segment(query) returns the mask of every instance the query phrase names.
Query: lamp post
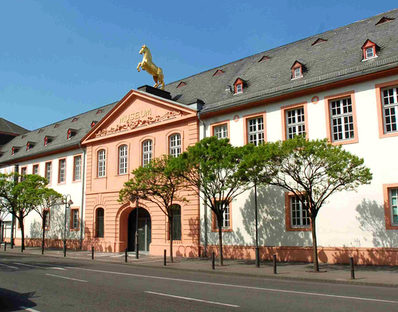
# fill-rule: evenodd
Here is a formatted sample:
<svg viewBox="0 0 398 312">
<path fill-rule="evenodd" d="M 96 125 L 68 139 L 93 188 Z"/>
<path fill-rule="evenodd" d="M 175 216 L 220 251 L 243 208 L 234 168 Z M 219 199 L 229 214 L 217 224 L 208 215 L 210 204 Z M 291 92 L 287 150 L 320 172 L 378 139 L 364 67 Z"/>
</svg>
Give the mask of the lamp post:
<svg viewBox="0 0 398 312">
<path fill-rule="evenodd" d="M 71 199 L 71 195 L 68 194 L 63 197 L 63 203 L 65 204 L 64 219 L 64 232 L 63 239 L 64 249 L 64 253 L 65 255 L 66 241 L 66 236 L 67 218 L 67 211 L 73 203 L 73 202 Z"/>
<path fill-rule="evenodd" d="M 256 180 L 254 184 L 255 206 L 255 227 L 256 245 L 255 249 L 256 263 L 256 267 L 260 267 L 259 245 L 258 224 L 258 213 L 257 194 L 257 182 Z"/>
</svg>

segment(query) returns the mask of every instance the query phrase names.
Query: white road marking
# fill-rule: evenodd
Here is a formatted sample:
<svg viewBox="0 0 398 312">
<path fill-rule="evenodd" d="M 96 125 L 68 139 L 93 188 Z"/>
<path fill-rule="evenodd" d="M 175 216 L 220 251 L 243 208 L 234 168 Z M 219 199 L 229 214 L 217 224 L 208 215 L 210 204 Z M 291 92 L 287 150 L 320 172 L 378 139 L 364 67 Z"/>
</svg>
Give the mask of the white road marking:
<svg viewBox="0 0 398 312">
<path fill-rule="evenodd" d="M 87 271 L 119 275 L 130 276 L 152 279 L 165 280 L 197 284 L 217 286 L 221 286 L 225 287 L 247 289 L 263 291 L 296 294 L 310 296 L 328 297 L 354 300 L 369 301 L 378 302 L 398 304 L 398 301 L 387 300 L 374 298 L 370 298 L 347 296 L 326 294 L 320 293 L 309 292 L 288 290 L 268 288 L 264 288 L 260 287 L 239 285 L 220 283 L 200 281 L 183 279 L 165 277 L 128 273 L 90 269 L 85 268 L 73 267 L 73 269 L 83 270 Z"/>
<path fill-rule="evenodd" d="M 49 269 L 59 270 L 66 271 L 66 269 L 61 267 L 49 267 Z"/>
<path fill-rule="evenodd" d="M 13 263 L 15 264 L 28 267 L 37 268 L 42 268 L 42 267 L 34 265 L 26 264 L 17 262 Z"/>
<path fill-rule="evenodd" d="M 81 282 L 88 282 L 87 280 L 83 280 L 67 277 L 61 276 L 52 274 L 46 273 L 46 275 L 56 277 L 63 279 L 71 280 Z"/>
<path fill-rule="evenodd" d="M 0 263 L 0 266 L 3 266 L 8 268 L 15 269 L 17 270 L 18 268 L 17 267 L 4 264 Z"/>
<path fill-rule="evenodd" d="M 217 305 L 227 306 L 230 307 L 238 308 L 241 306 L 236 305 L 218 302 L 199 299 L 187 297 L 179 296 L 168 294 L 161 293 L 149 291 L 145 291 L 145 293 L 147 293 L 162 296 L 174 298 L 186 300 L 200 302 L 212 304 Z"/>
<path fill-rule="evenodd" d="M 21 307 L 19 308 L 22 309 L 26 311 L 35 312 L 41 312 L 39 311 L 31 308 Z"/>
</svg>

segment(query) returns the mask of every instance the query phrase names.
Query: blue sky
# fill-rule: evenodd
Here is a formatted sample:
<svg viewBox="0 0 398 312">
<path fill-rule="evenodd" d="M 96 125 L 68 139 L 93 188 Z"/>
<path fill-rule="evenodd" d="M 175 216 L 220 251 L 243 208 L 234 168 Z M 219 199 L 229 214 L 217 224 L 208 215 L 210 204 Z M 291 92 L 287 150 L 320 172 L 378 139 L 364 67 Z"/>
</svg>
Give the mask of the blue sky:
<svg viewBox="0 0 398 312">
<path fill-rule="evenodd" d="M 0 31 L 1 35 L 0 56 L 0 116 L 31 130 L 36 129 L 48 124 L 121 99 L 130 90 L 145 84 L 153 84 L 151 76 L 144 72 L 138 73 L 135 68 L 142 57 L 137 53 L 143 43 L 151 49 L 155 63 L 163 69 L 166 83 L 174 81 L 235 60 L 369 17 L 398 7 L 397 1 L 320 1 L 237 1 L 233 0 L 193 1 L 71 0 L 26 0 L 22 1 L 2 0 L 0 4 Z"/>
</svg>

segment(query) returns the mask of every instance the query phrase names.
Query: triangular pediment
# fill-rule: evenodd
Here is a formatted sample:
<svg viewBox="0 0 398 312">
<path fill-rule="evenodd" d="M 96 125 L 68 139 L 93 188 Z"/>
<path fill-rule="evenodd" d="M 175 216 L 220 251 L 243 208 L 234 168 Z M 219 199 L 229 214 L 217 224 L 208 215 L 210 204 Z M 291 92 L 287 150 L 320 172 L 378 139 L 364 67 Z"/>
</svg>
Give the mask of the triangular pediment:
<svg viewBox="0 0 398 312">
<path fill-rule="evenodd" d="M 168 124 L 173 123 L 188 118 L 196 117 L 196 111 L 188 107 L 172 101 L 163 99 L 157 96 L 135 90 L 131 90 L 102 120 L 98 122 L 82 140 L 83 144 L 93 140 L 98 140 L 157 127 L 163 127 Z"/>
</svg>

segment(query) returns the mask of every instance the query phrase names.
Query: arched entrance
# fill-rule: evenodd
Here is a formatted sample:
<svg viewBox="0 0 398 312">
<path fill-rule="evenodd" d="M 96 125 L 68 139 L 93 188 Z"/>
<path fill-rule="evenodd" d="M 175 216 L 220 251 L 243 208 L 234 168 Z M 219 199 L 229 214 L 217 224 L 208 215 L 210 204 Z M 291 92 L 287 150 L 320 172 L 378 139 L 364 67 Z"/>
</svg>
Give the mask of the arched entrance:
<svg viewBox="0 0 398 312">
<path fill-rule="evenodd" d="M 149 251 L 149 246 L 151 242 L 151 220 L 150 215 L 146 209 L 139 207 L 141 208 L 137 208 L 130 212 L 128 220 L 128 251 L 135 251 L 135 241 L 137 225 L 138 225 L 138 242 L 138 246 L 140 251 Z M 137 210 L 138 212 L 138 224 L 137 223 Z"/>
</svg>

